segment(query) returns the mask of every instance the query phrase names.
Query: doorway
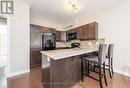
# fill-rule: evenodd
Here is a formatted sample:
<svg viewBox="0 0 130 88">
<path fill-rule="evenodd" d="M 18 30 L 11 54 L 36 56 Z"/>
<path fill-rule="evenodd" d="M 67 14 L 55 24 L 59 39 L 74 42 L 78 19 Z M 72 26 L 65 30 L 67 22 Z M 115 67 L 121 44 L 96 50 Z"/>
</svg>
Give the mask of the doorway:
<svg viewBox="0 0 130 88">
<path fill-rule="evenodd" d="M 7 19 L 5 18 L 0 18 L 0 88 L 7 88 L 7 79 L 6 75 L 7 73 Z"/>
</svg>

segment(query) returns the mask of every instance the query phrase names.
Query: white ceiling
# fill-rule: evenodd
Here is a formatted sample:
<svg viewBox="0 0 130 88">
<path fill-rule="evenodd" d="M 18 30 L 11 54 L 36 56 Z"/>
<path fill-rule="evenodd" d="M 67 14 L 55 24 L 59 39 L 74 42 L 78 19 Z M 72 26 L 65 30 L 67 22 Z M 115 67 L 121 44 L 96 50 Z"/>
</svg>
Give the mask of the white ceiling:
<svg viewBox="0 0 130 88">
<path fill-rule="evenodd" d="M 72 22 L 74 14 L 70 11 L 69 6 L 67 1 L 69 0 L 31 0 L 29 1 L 31 2 L 29 2 L 31 6 L 31 12 L 35 13 L 36 14 L 40 14 L 40 15 L 50 19 L 54 22 L 55 22 L 61 25 L 64 25 L 69 23 Z M 107 9 L 105 8 L 109 8 L 121 1 L 123 0 L 70 0 L 71 1 L 76 1 L 77 7 L 79 10 L 78 15 L 77 13 L 77 18 L 80 17 L 80 18 L 85 16 L 89 16 L 95 13 L 96 12 L 97 12 Z"/>
</svg>

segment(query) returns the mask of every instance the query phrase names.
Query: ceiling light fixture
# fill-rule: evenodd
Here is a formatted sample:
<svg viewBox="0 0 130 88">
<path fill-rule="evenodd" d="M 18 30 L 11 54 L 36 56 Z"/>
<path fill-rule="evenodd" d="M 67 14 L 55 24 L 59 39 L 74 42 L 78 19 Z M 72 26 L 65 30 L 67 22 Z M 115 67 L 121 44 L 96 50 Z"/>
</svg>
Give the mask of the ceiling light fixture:
<svg viewBox="0 0 130 88">
<path fill-rule="evenodd" d="M 68 2 L 72 9 L 74 13 L 77 13 L 78 11 L 78 9 L 75 3 L 71 1 L 68 1 Z"/>
<path fill-rule="evenodd" d="M 78 22 L 77 18 L 75 17 L 77 17 L 78 9 L 76 3 L 75 5 L 76 1 L 77 0 L 70 0 L 72 1 L 68 0 L 68 3 L 73 13 L 74 20 L 74 24 L 73 22 L 72 24 L 68 26 L 63 28 L 64 29 L 68 29 L 74 27 Z"/>
</svg>

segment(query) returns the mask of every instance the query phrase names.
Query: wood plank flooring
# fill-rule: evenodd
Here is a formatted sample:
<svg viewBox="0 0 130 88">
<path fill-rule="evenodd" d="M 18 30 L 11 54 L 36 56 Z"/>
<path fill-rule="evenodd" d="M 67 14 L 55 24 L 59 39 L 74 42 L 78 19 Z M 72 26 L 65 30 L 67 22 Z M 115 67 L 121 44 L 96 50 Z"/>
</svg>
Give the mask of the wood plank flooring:
<svg viewBox="0 0 130 88">
<path fill-rule="evenodd" d="M 42 83 L 42 69 L 40 67 L 36 67 L 32 69 L 31 68 L 31 72 L 27 74 L 22 75 L 11 78 L 8 79 L 8 88 L 43 88 Z M 108 87 L 105 86 L 105 84 L 104 84 L 104 88 L 130 88 L 130 77 L 125 76 L 115 73 L 114 77 L 112 78 L 114 79 L 110 79 L 109 75 L 107 75 L 108 85 Z M 84 80 L 83 84 L 82 82 L 80 82 L 76 83 L 72 88 L 100 88 L 99 86 L 99 82 L 96 81 L 87 77 L 85 77 Z"/>
</svg>

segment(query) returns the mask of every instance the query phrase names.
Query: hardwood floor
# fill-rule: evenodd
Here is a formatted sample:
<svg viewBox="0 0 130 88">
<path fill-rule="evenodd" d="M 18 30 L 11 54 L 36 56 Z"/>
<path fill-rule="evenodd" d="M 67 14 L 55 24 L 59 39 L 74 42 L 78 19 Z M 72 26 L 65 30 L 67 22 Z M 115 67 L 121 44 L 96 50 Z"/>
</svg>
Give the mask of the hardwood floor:
<svg viewBox="0 0 130 88">
<path fill-rule="evenodd" d="M 31 68 L 31 72 L 27 74 L 22 75 L 11 78 L 8 79 L 8 88 L 43 88 L 42 83 L 42 76 L 41 78 L 42 73 L 42 69 L 39 67 L 37 67 L 32 69 Z M 108 83 L 108 87 L 105 87 L 105 83 L 104 86 L 104 88 L 126 88 L 130 88 L 130 77 L 125 76 L 115 73 L 115 75 L 113 79 L 110 79 L 109 75 L 107 75 Z M 82 82 L 80 82 L 76 83 L 72 88 L 100 88 L 99 86 L 99 82 L 96 81 L 87 77 L 85 77 L 84 80 L 83 84 Z"/>
</svg>

